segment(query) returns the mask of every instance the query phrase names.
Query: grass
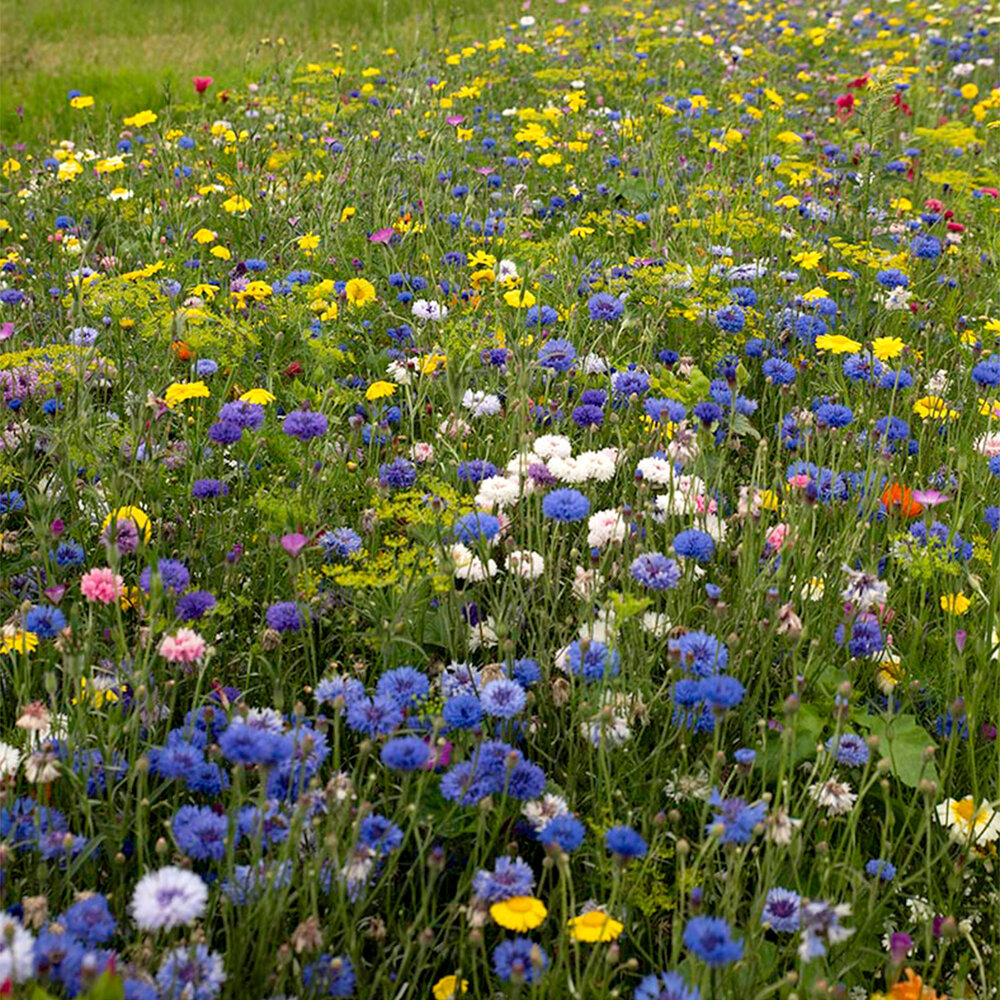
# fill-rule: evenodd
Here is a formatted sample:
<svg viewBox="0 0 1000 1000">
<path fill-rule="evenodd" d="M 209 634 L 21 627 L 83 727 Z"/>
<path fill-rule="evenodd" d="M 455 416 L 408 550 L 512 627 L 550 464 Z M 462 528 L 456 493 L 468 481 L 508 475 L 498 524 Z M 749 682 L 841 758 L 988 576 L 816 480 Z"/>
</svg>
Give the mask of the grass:
<svg viewBox="0 0 1000 1000">
<path fill-rule="evenodd" d="M 181 96 L 189 98 L 193 74 L 215 77 L 215 94 L 229 86 L 241 86 L 273 64 L 277 55 L 300 54 L 316 59 L 328 53 L 332 45 L 361 45 L 372 54 L 390 46 L 403 51 L 423 47 L 434 38 L 442 39 L 472 17 L 472 6 L 431 0 L 257 0 L 251 8 L 235 3 L 209 5 L 200 0 L 14 0 L 0 0 L 0 44 L 3 56 L 0 71 L 0 139 L 11 144 L 64 135 L 73 116 L 65 95 L 73 87 L 91 96 L 114 117 L 145 108 L 160 110 Z"/>
</svg>

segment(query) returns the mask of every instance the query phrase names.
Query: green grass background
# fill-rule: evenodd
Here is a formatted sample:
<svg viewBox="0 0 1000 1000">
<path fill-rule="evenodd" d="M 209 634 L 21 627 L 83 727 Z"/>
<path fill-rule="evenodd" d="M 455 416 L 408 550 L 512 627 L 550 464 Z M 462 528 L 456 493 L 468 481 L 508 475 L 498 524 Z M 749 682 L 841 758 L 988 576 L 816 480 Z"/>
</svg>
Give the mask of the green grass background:
<svg viewBox="0 0 1000 1000">
<path fill-rule="evenodd" d="M 174 99 L 192 100 L 192 75 L 214 76 L 213 94 L 228 86 L 243 86 L 280 57 L 330 58 L 330 44 L 358 45 L 374 59 L 390 45 L 405 54 L 475 26 L 497 32 L 504 14 L 513 14 L 518 4 L 505 0 L 484 5 L 461 0 L 193 0 L 0 0 L 0 136 L 6 143 L 63 137 L 76 112 L 69 108 L 66 93 L 72 87 L 95 97 L 95 109 L 116 116 L 147 108 L 158 110 Z"/>
</svg>

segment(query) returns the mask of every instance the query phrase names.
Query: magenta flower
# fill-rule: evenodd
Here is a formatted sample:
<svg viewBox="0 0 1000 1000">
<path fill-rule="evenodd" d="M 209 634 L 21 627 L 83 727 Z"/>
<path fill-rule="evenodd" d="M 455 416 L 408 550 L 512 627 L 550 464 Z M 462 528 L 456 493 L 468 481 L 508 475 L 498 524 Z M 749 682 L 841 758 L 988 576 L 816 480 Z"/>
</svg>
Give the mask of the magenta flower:
<svg viewBox="0 0 1000 1000">
<path fill-rule="evenodd" d="M 306 546 L 308 546 L 310 541 L 308 537 L 300 533 L 290 533 L 282 536 L 280 541 L 282 546 L 292 558 L 296 558 Z"/>
</svg>

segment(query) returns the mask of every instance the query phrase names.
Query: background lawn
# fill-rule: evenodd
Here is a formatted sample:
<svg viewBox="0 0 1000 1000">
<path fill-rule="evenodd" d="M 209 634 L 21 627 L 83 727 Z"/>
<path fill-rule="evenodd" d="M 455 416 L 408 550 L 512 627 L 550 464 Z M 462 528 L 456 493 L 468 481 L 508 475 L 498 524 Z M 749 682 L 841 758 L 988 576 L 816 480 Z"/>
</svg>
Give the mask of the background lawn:
<svg viewBox="0 0 1000 1000">
<path fill-rule="evenodd" d="M 483 6 L 437 0 L 257 0 L 252 4 L 229 2 L 214 4 L 199 0 L 0 0 L 0 137 L 8 143 L 60 136 L 73 115 L 65 94 L 73 87 L 91 96 L 114 117 L 148 107 L 158 111 L 173 100 L 191 100 L 193 74 L 214 76 L 213 95 L 231 85 L 240 85 L 291 54 L 317 60 L 330 57 L 330 46 L 362 43 L 369 54 L 391 46 L 402 52 L 413 51 L 437 41 L 440 45 L 456 31 L 484 21 Z M 489 4 L 488 23 L 494 29 L 506 7 L 514 12 L 515 3 Z"/>
</svg>

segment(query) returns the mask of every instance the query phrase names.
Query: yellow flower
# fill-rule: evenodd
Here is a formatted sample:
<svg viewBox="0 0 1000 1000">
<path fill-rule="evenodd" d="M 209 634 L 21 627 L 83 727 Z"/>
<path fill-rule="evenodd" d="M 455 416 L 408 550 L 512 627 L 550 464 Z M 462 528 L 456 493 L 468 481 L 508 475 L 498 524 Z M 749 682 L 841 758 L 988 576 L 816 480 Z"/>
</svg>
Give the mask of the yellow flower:
<svg viewBox="0 0 1000 1000">
<path fill-rule="evenodd" d="M 251 202 L 241 195 L 235 194 L 225 200 L 222 204 L 222 208 L 229 213 L 243 213 L 248 211 L 251 206 Z"/>
<path fill-rule="evenodd" d="M 497 259 L 494 255 L 490 254 L 483 250 L 478 250 L 473 254 L 467 254 L 467 266 L 471 269 L 478 269 L 482 268 L 491 269 L 496 265 Z"/>
<path fill-rule="evenodd" d="M 349 219 L 356 215 L 356 208 L 352 206 L 347 206 L 341 211 L 340 222 L 343 223 Z"/>
<path fill-rule="evenodd" d="M 20 162 L 12 158 L 8 159 L 9 160 L 4 161 L 0 170 L 4 177 L 9 177 L 20 171 L 21 167 Z"/>
<path fill-rule="evenodd" d="M 967 612 L 971 605 L 971 601 L 963 593 L 959 592 L 942 596 L 940 600 L 940 605 L 943 611 L 955 615 L 963 615 Z"/>
<path fill-rule="evenodd" d="M 504 299 L 507 304 L 516 308 L 528 308 L 536 303 L 536 298 L 532 293 L 526 290 L 512 289 L 504 294 Z"/>
<path fill-rule="evenodd" d="M 881 361 L 886 361 L 891 360 L 899 356 L 905 348 L 905 344 L 900 338 L 888 336 L 874 338 L 872 342 L 872 350 L 876 358 Z"/>
<path fill-rule="evenodd" d="M 423 358 L 421 362 L 421 373 L 425 375 L 432 375 L 440 368 L 445 368 L 447 364 L 447 355 L 443 354 L 433 353 Z"/>
<path fill-rule="evenodd" d="M 231 253 L 225 246 L 218 245 L 211 248 L 210 252 L 212 256 L 222 260 L 229 260 L 231 257 Z"/>
<path fill-rule="evenodd" d="M 94 105 L 94 97 L 87 95 L 79 95 L 70 99 L 70 105 L 73 109 L 80 110 L 88 108 Z"/>
<path fill-rule="evenodd" d="M 123 118 L 123 123 L 127 126 L 140 128 L 148 124 L 154 123 L 157 119 L 157 115 L 150 110 L 145 110 L 128 117 Z"/>
<path fill-rule="evenodd" d="M 194 241 L 200 244 L 205 244 L 211 242 L 216 239 L 216 233 L 208 228 L 202 227 L 197 230 L 193 235 Z"/>
<path fill-rule="evenodd" d="M 979 90 L 976 84 L 972 83 L 969 83 L 962 86 L 960 91 L 963 98 L 967 100 L 972 100 L 978 96 Z"/>
<path fill-rule="evenodd" d="M 456 1000 L 457 996 L 468 992 L 468 981 L 463 979 L 460 982 L 457 976 L 453 975 L 442 977 L 433 987 L 433 992 L 434 1000 Z"/>
<path fill-rule="evenodd" d="M 603 942 L 615 940 L 621 933 L 623 929 L 623 924 L 615 920 L 600 910 L 596 909 L 585 913 L 568 921 L 570 936 L 575 940 L 585 942 Z"/>
<path fill-rule="evenodd" d="M 790 195 L 784 195 L 775 202 L 775 207 L 786 208 L 794 208 L 800 204 L 800 200 L 794 196 L 789 194 Z"/>
<path fill-rule="evenodd" d="M 371 282 L 363 278 L 353 278 L 346 283 L 345 294 L 348 301 L 356 308 L 360 308 L 375 300 L 376 292 Z"/>
<path fill-rule="evenodd" d="M 211 394 L 208 388 L 202 380 L 197 382 L 183 383 L 175 382 L 168 387 L 165 393 L 164 398 L 168 408 L 172 408 L 178 404 L 190 399 L 209 398 Z"/>
<path fill-rule="evenodd" d="M 540 926 L 547 914 L 547 909 L 541 901 L 531 896 L 518 896 L 493 904 L 490 908 L 490 914 L 495 921 L 504 928 L 518 932 L 523 932 Z"/>
<path fill-rule="evenodd" d="M 140 608 L 142 600 L 142 590 L 137 586 L 132 586 L 123 588 L 120 600 L 120 608 L 125 611 Z"/>
<path fill-rule="evenodd" d="M 258 387 L 249 390 L 243 393 L 239 398 L 240 401 L 260 405 L 268 405 L 276 399 L 276 396 L 266 389 Z"/>
<path fill-rule="evenodd" d="M 948 828 L 952 839 L 961 843 L 971 840 L 978 844 L 988 843 L 1000 837 L 1000 814 L 984 801 L 977 807 L 971 795 L 959 800 L 947 799 L 935 808 L 939 821 Z"/>
<path fill-rule="evenodd" d="M 106 530 L 114 519 L 116 523 L 122 520 L 132 520 L 139 533 L 143 535 L 146 542 L 150 541 L 152 534 L 149 517 L 141 508 L 131 505 L 121 507 L 116 511 L 107 515 L 102 524 L 101 533 Z"/>
<path fill-rule="evenodd" d="M 931 418 L 942 419 L 952 419 L 958 416 L 958 412 L 950 408 L 943 398 L 935 396 L 926 396 L 914 402 L 912 411 L 923 419 Z"/>
<path fill-rule="evenodd" d="M 18 629 L 11 625 L 3 627 L 0 631 L 0 655 L 6 655 L 12 652 L 28 653 L 36 649 L 38 645 L 37 636 L 33 633 Z"/>
<path fill-rule="evenodd" d="M 822 258 L 822 253 L 817 251 L 806 251 L 797 254 L 792 257 L 792 262 L 798 265 L 804 270 L 815 270 Z"/>
<path fill-rule="evenodd" d="M 366 400 L 372 401 L 391 396 L 395 393 L 396 389 L 395 385 L 389 382 L 380 380 L 371 384 L 366 391 L 365 396 Z"/>
<path fill-rule="evenodd" d="M 847 353 L 855 353 L 859 351 L 861 347 L 861 343 L 839 334 L 824 334 L 816 338 L 816 347 L 820 350 L 829 351 L 834 354 Z"/>
<path fill-rule="evenodd" d="M 308 251 L 316 249 L 319 245 L 320 240 L 318 236 L 312 233 L 308 233 L 297 239 L 298 247 L 303 250 Z"/>
</svg>

